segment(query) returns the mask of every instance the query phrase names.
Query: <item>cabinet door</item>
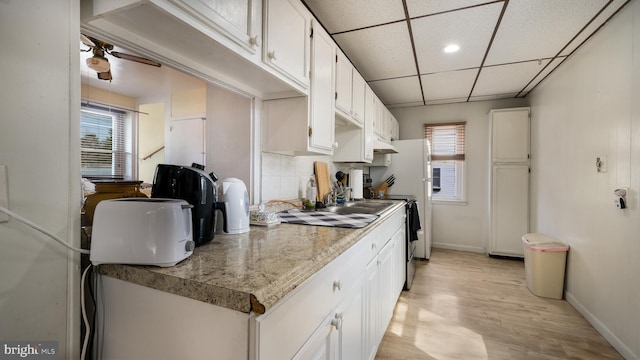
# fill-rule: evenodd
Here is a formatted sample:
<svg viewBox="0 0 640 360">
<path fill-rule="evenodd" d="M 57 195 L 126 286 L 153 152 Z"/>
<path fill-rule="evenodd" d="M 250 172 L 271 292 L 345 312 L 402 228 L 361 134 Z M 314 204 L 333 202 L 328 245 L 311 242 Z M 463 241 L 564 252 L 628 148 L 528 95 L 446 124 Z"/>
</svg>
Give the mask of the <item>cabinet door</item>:
<svg viewBox="0 0 640 360">
<path fill-rule="evenodd" d="M 302 348 L 293 358 L 295 360 L 328 360 L 339 359 L 338 352 L 339 331 L 340 331 L 342 319 L 341 318 L 342 315 L 337 313 L 331 313 L 323 322 L 312 336 L 305 344 Z"/>
<path fill-rule="evenodd" d="M 365 296 L 364 302 L 365 306 L 364 336 L 365 354 L 365 359 L 374 359 L 378 345 L 379 313 L 380 303 L 378 287 L 378 258 L 376 255 L 366 267 L 365 288 L 364 292 Z"/>
<path fill-rule="evenodd" d="M 492 162 L 527 162 L 529 155 L 529 135 L 530 131 L 529 118 L 529 108 L 520 108 L 516 109 L 492 110 L 491 115 L 492 143 Z"/>
<path fill-rule="evenodd" d="M 335 47 L 332 39 L 317 23 L 313 23 L 314 33 L 312 41 L 312 56 L 311 67 L 312 73 L 310 99 L 310 120 L 311 134 L 309 140 L 309 144 L 310 148 L 318 150 L 324 150 L 330 153 L 333 149 L 335 128 L 335 118 L 333 112 L 328 109 L 334 109 L 334 69 Z"/>
<path fill-rule="evenodd" d="M 491 213 L 491 240 L 490 253 L 492 254 L 523 257 L 523 249 L 521 239 L 522 235 L 528 233 L 529 168 L 527 164 L 508 164 L 493 166 L 492 172 Z"/>
<path fill-rule="evenodd" d="M 169 0 L 186 11 L 192 16 L 229 40 L 251 54 L 259 55 L 262 42 L 262 2 L 259 0 L 219 0 L 215 1 L 197 0 Z"/>
<path fill-rule="evenodd" d="M 374 131 L 374 122 L 376 114 L 376 110 L 377 104 L 375 95 L 373 91 L 369 86 L 365 86 L 365 106 L 364 137 L 365 135 L 364 144 L 364 160 L 371 162 L 374 158 L 373 141 Z"/>
<path fill-rule="evenodd" d="M 265 32 L 264 36 L 263 61 L 267 64 L 305 89 L 309 87 L 309 67 L 311 16 L 298 0 L 265 0 L 265 6 L 264 26 Z"/>
<path fill-rule="evenodd" d="M 342 313 L 342 326 L 340 334 L 339 349 L 340 359 L 363 359 L 364 343 L 364 298 L 361 286 L 360 289 L 347 301 Z"/>
<path fill-rule="evenodd" d="M 378 289 L 380 301 L 379 321 L 380 321 L 377 331 L 377 340 L 381 341 L 387 326 L 392 317 L 397 297 L 396 288 L 396 266 L 397 262 L 394 256 L 395 252 L 395 242 L 391 239 L 381 250 L 378 256 L 378 268 L 379 274 Z"/>
<path fill-rule="evenodd" d="M 345 117 L 350 117 L 352 105 L 352 76 L 353 68 L 351 63 L 341 51 L 337 51 L 336 62 L 336 81 L 335 104 L 336 110 Z"/>
<path fill-rule="evenodd" d="M 365 88 L 366 84 L 363 78 L 358 71 L 354 69 L 352 73 L 352 118 L 358 123 L 362 124 L 365 114 Z"/>
</svg>

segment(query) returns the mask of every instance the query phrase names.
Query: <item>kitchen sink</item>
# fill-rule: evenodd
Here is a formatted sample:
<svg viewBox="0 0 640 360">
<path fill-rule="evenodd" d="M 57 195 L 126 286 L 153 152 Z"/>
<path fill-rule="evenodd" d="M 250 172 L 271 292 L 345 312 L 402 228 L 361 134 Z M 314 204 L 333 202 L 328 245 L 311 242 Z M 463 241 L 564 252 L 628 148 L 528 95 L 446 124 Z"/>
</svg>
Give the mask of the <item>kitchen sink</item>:
<svg viewBox="0 0 640 360">
<path fill-rule="evenodd" d="M 322 211 L 330 212 L 338 214 L 374 214 L 378 215 L 386 210 L 390 206 L 395 203 L 391 201 L 365 200 L 363 201 L 359 201 L 349 202 L 342 204 L 334 206 L 330 206 L 317 210 Z"/>
</svg>

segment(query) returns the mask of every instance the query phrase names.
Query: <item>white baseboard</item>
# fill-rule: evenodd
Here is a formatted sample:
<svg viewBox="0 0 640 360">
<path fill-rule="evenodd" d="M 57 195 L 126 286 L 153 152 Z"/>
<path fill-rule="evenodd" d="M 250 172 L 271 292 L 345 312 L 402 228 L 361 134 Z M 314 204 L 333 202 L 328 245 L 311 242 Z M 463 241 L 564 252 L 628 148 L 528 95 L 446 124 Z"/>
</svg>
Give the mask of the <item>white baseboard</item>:
<svg viewBox="0 0 640 360">
<path fill-rule="evenodd" d="M 461 245 L 434 242 L 432 245 L 433 248 L 437 248 L 444 249 L 462 251 L 478 253 L 486 253 L 486 249 L 484 247 L 480 247 Z"/>
<path fill-rule="evenodd" d="M 626 360 L 640 360 L 640 354 L 634 354 L 631 349 L 627 346 L 596 317 L 574 297 L 568 290 L 565 294 L 565 299 L 597 330 Z"/>
</svg>

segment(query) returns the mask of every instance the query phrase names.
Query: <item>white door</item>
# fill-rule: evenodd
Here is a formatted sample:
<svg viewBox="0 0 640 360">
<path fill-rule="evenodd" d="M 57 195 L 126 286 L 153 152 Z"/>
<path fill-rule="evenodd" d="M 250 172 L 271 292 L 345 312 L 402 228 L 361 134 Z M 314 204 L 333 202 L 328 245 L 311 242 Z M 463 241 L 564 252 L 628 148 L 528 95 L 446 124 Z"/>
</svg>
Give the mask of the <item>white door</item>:
<svg viewBox="0 0 640 360">
<path fill-rule="evenodd" d="M 523 251 L 521 237 L 528 232 L 528 223 L 529 213 L 528 209 L 529 185 L 529 168 L 527 164 L 504 164 L 493 166 L 492 172 L 492 184 L 491 239 L 491 254 L 522 257 Z"/>
<path fill-rule="evenodd" d="M 171 164 L 187 166 L 191 166 L 192 163 L 205 164 L 205 119 L 201 118 L 190 119 L 172 120 L 170 125 L 169 140 L 169 155 L 168 162 Z"/>
</svg>

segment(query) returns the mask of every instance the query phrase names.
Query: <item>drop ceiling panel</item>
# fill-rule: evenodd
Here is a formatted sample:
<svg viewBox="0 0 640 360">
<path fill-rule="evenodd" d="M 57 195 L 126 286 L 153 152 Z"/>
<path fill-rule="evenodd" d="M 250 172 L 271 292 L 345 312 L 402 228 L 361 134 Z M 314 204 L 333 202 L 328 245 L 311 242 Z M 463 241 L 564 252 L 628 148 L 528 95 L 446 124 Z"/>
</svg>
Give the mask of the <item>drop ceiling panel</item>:
<svg viewBox="0 0 640 360">
<path fill-rule="evenodd" d="M 422 96 L 419 81 L 416 75 L 411 77 L 398 78 L 371 82 L 369 84 L 375 93 L 385 105 L 400 104 L 409 102 L 422 104 Z"/>
<path fill-rule="evenodd" d="M 406 0 L 407 8 L 409 13 L 409 17 L 413 18 L 413 17 L 429 15 L 477 5 L 493 2 L 489 0 L 433 0 L 429 1 L 419 0 Z"/>
<path fill-rule="evenodd" d="M 416 75 L 416 69 L 408 29 L 406 22 L 397 23 L 334 35 L 334 39 L 367 81 L 377 80 Z"/>
<path fill-rule="evenodd" d="M 607 0 L 512 0 L 508 4 L 506 11 L 486 61 L 486 65 L 491 65 L 553 57 L 562 49 L 607 2 Z"/>
<path fill-rule="evenodd" d="M 467 10 L 447 13 L 412 20 L 411 23 L 419 66 L 421 74 L 440 72 L 452 70 L 479 67 L 481 63 L 491 38 L 502 8 L 502 3 L 493 3 L 493 4 L 471 8 Z M 456 44 L 460 46 L 460 50 L 456 53 L 448 54 L 443 52 L 443 48 L 450 44 Z"/>
<path fill-rule="evenodd" d="M 398 0 L 391 1 L 387 0 L 306 0 L 304 1 L 325 27 L 330 34 L 337 33 L 391 22 L 405 19 L 405 15 L 402 1 Z"/>
<path fill-rule="evenodd" d="M 562 51 L 561 55 L 569 55 L 580 45 L 588 38 L 608 19 L 617 11 L 624 5 L 629 1 L 627 0 L 614 0 L 588 27 L 574 40 Z"/>
<path fill-rule="evenodd" d="M 473 85 L 478 69 L 469 69 L 467 70 L 447 72 L 425 75 L 421 76 L 425 100 L 428 102 L 430 101 L 460 98 L 467 98 Z"/>
<path fill-rule="evenodd" d="M 541 62 L 533 61 L 504 65 L 488 67 L 483 68 L 479 76 L 475 87 L 471 96 L 480 96 L 494 94 L 519 93 L 529 81 L 535 77 L 548 63 L 551 60 L 542 60 Z"/>
</svg>

